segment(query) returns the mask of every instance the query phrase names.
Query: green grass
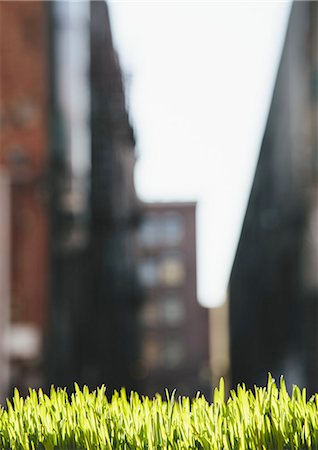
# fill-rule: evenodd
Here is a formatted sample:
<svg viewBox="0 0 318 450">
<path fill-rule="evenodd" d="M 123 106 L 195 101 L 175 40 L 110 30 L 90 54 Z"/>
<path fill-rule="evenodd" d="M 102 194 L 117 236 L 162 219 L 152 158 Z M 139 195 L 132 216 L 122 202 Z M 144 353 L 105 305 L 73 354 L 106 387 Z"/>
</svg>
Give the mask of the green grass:
<svg viewBox="0 0 318 450">
<path fill-rule="evenodd" d="M 109 401 L 105 394 L 106 390 L 104 385 L 91 393 L 86 386 L 81 390 L 75 383 L 75 392 L 70 395 L 63 389 L 52 387 L 49 396 L 45 395 L 42 390 L 30 390 L 28 397 L 22 399 L 16 389 L 13 399 L 9 401 L 6 409 L 0 408 L 0 449 L 93 449 L 174 449 L 243 450 L 318 449 L 318 393 L 307 400 L 306 391 L 294 386 L 289 396 L 282 377 L 278 388 L 270 375 L 266 386 L 247 390 L 243 384 L 231 391 L 229 398 L 225 399 L 223 379 L 215 390 L 212 404 L 199 394 L 192 400 L 186 397 L 177 397 L 175 391 L 164 399 L 158 395 L 153 398 L 143 397 L 133 392 L 128 398 L 124 389 L 114 394 Z"/>
</svg>

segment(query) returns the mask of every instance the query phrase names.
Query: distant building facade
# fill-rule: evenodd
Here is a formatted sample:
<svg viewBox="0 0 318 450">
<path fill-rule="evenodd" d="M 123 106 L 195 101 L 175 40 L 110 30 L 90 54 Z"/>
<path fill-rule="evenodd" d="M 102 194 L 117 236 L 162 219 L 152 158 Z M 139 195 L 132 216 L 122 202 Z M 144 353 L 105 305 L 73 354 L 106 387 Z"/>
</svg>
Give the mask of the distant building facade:
<svg viewBox="0 0 318 450">
<path fill-rule="evenodd" d="M 22 391 L 28 386 L 54 384 L 72 387 L 74 380 L 92 386 L 104 383 L 111 389 L 123 386 L 136 388 L 135 366 L 137 357 L 136 320 L 139 293 L 135 265 L 135 234 L 138 212 L 138 205 L 133 180 L 135 158 L 134 137 L 126 109 L 121 69 L 113 46 L 107 5 L 104 1 L 22 2 L 1 2 L 1 137 L 0 168 L 10 176 L 11 245 L 9 357 L 11 361 L 11 385 L 17 385 Z"/>
<path fill-rule="evenodd" d="M 138 266 L 139 278 L 144 290 L 144 299 L 140 314 L 140 340 L 141 344 L 140 363 L 138 369 L 144 392 L 149 395 L 159 392 L 163 394 L 166 386 L 171 390 L 176 388 L 179 395 L 195 395 L 198 390 L 208 396 L 210 395 L 210 387 L 208 335 L 208 311 L 200 306 L 197 301 L 196 264 L 196 252 L 195 203 L 143 203 L 142 208 L 142 220 L 138 236 L 139 261 Z"/>
<path fill-rule="evenodd" d="M 318 391 L 318 307 L 318 224 L 317 220 L 318 206 L 318 144 L 318 117 L 317 113 L 318 85 L 318 4 L 314 2 L 295 2 L 292 6 L 287 33 L 257 168 L 235 261 L 230 282 L 230 316 L 232 385 L 245 381 L 249 385 L 265 383 L 268 370 L 277 377 L 284 374 L 289 384 L 296 383 L 307 386 L 310 392 Z"/>
</svg>

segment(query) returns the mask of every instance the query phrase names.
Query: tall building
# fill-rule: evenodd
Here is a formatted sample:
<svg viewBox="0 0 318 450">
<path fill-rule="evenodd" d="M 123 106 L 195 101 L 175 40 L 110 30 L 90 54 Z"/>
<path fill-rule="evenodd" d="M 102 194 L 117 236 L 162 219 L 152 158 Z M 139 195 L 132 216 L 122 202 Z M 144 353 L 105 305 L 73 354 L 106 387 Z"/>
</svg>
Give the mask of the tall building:
<svg viewBox="0 0 318 450">
<path fill-rule="evenodd" d="M 10 286 L 10 315 L 6 354 L 9 360 L 11 385 L 17 385 L 23 393 L 28 386 L 55 384 L 72 387 L 74 380 L 92 386 L 104 383 L 111 389 L 123 386 L 136 387 L 135 367 L 137 358 L 136 319 L 139 294 L 135 268 L 135 244 L 134 235 L 137 222 L 138 206 L 133 180 L 135 158 L 134 137 L 126 109 L 121 69 L 113 46 L 107 4 L 103 1 L 85 1 L 80 2 L 64 1 L 60 2 L 30 1 L 0 2 L 1 38 L 1 135 L 0 168 L 10 178 L 9 202 L 11 217 L 8 233 L 11 237 L 9 282 L 2 282 L 2 286 Z M 1 181 L 1 200 L 6 189 Z M 1 201 L 0 208 L 7 202 Z"/>
<path fill-rule="evenodd" d="M 208 335 L 208 311 L 200 306 L 197 301 L 196 268 L 196 252 L 195 203 L 144 203 L 142 210 L 142 220 L 138 236 L 139 259 L 138 266 L 139 277 L 144 290 L 144 298 L 140 316 L 140 330 L 141 352 L 138 370 L 144 392 L 151 395 L 157 392 L 163 394 L 166 387 L 171 390 L 176 388 L 178 394 L 194 396 L 198 390 L 210 397 L 210 385 Z"/>
<path fill-rule="evenodd" d="M 10 320 L 11 326 L 7 328 L 7 338 L 1 344 L 8 343 L 5 350 L 7 362 L 9 351 L 11 380 L 15 384 L 23 376 L 29 383 L 35 382 L 43 348 L 43 335 L 47 322 L 48 288 L 49 239 L 48 216 L 49 211 L 47 178 L 49 154 L 49 87 L 48 80 L 49 72 L 47 23 L 48 19 L 47 8 L 44 2 L 8 2 L 0 2 L 0 77 L 1 125 L 0 148 L 0 169 L 10 181 L 9 203 L 10 219 L 9 231 L 10 241 L 10 254 L 7 262 L 10 266 L 7 285 L 10 286 Z M 8 214 L 1 204 L 1 214 Z"/>
<path fill-rule="evenodd" d="M 317 151 L 318 127 L 317 116 L 318 56 L 318 6 L 316 2 L 295 2 L 292 6 L 286 37 L 254 181 L 230 282 L 230 315 L 232 383 L 245 382 L 249 385 L 265 383 L 268 370 L 277 377 L 283 373 L 289 384 L 296 383 L 306 385 L 311 393 L 318 390 L 318 348 L 317 343 L 318 305 L 318 229 L 317 225 L 318 197 L 317 183 L 318 163 Z"/>
</svg>

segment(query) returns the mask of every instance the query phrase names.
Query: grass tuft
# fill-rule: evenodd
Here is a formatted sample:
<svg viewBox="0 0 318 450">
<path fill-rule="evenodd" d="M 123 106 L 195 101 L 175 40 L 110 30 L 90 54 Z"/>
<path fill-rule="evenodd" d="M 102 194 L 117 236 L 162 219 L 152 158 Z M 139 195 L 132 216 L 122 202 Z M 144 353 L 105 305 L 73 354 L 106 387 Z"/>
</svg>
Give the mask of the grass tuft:
<svg viewBox="0 0 318 450">
<path fill-rule="evenodd" d="M 123 450 L 133 449 L 156 450 L 160 449 L 179 450 L 183 449 L 226 450 L 318 450 L 318 393 L 307 400 L 306 390 L 293 385 L 292 394 L 288 394 L 283 377 L 277 387 L 274 379 L 269 375 L 266 387 L 255 387 L 249 391 L 243 384 L 230 392 L 229 399 L 225 399 L 223 378 L 214 392 L 213 403 L 209 403 L 200 393 L 192 401 L 187 397 L 178 397 L 176 392 L 166 392 L 166 400 L 157 394 L 154 398 L 140 397 L 135 391 L 128 397 L 125 390 L 115 392 L 110 400 L 107 399 L 105 385 L 91 392 L 86 385 L 82 390 L 75 382 L 75 392 L 69 396 L 65 389 L 51 387 L 50 395 L 45 395 L 42 390 L 29 390 L 29 394 L 24 400 L 16 389 L 13 398 L 7 401 L 7 408 L 0 407 L 0 448 L 14 450 L 58 449 Z"/>
</svg>

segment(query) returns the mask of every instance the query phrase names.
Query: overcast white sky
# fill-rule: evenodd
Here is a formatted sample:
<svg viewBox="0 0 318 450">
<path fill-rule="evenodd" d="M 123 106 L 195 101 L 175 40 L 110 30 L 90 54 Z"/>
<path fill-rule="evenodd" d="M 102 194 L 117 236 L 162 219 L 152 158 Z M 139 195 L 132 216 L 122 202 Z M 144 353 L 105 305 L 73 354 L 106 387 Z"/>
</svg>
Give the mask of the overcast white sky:
<svg viewBox="0 0 318 450">
<path fill-rule="evenodd" d="M 224 301 L 228 282 L 258 156 L 290 11 L 291 1 L 261 2 L 225 2 L 154 2 L 150 0 L 146 2 L 128 1 L 108 1 L 114 40 L 129 87 L 128 101 L 131 119 L 136 133 L 139 158 L 136 168 L 136 186 L 139 197 L 146 201 L 198 200 L 197 229 L 198 300 L 205 306 L 217 306 Z"/>
</svg>

